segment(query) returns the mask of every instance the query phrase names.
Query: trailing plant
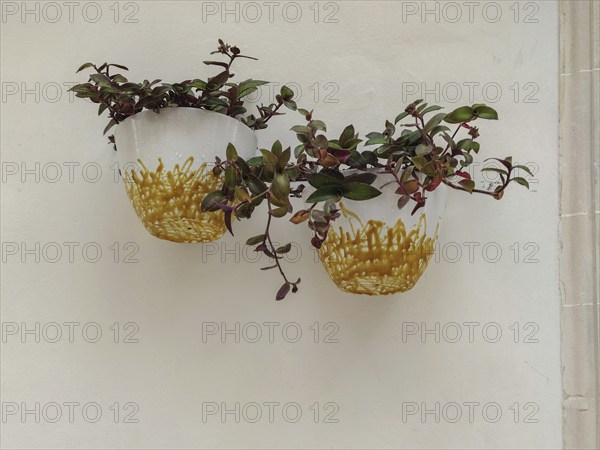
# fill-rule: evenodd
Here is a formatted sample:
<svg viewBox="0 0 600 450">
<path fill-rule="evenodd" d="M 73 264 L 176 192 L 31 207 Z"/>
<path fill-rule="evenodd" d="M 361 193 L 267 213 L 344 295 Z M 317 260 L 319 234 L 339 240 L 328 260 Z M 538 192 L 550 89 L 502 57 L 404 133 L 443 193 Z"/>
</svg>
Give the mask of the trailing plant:
<svg viewBox="0 0 600 450">
<path fill-rule="evenodd" d="M 313 112 L 298 108 L 306 123 L 292 127 L 299 141 L 294 150 L 285 147 L 277 140 L 270 149 L 261 149 L 261 156 L 245 160 L 238 156 L 232 144 L 227 148 L 225 160 L 217 158 L 214 170 L 216 175 L 224 174 L 222 187 L 207 195 L 201 205 L 203 211 L 223 210 L 227 228 L 233 235 L 232 220 L 250 218 L 258 205 L 266 204 L 266 226 L 263 234 L 248 239 L 246 243 L 273 260 L 273 264 L 262 270 L 278 269 L 284 281 L 276 295 L 276 300 L 282 300 L 290 292 L 297 292 L 300 278 L 293 282 L 285 273 L 281 264 L 284 254 L 291 250 L 291 243 L 276 248 L 271 235 L 272 219 L 291 215 L 290 220 L 293 224 L 307 223 L 313 234 L 311 244 L 319 249 L 327 237 L 331 224 L 340 214 L 342 199 L 368 201 L 380 195 L 382 186 L 373 186 L 377 174 L 365 171 L 371 167 L 390 178 L 385 184 L 396 183 L 397 208 L 411 207 L 412 215 L 426 204 L 429 195 L 443 184 L 455 190 L 487 195 L 499 200 L 513 181 L 528 188 L 528 182 L 514 173 L 518 169 L 532 174 L 526 166 L 513 164 L 511 157 L 493 158 L 500 166 L 481 169 L 498 173 L 502 182 L 492 190 L 477 189 L 468 170 L 480 150 L 478 127 L 473 124 L 480 120 L 495 120 L 499 117 L 494 109 L 483 104 L 460 107 L 447 114 L 439 111 L 442 106 L 426 104 L 419 100 L 410 104 L 391 122 L 386 120 L 382 130 L 366 133 L 365 140 L 360 138 L 353 125 L 348 125 L 337 138 L 328 138 L 326 123 L 313 117 Z M 314 190 L 305 202 L 309 205 L 298 211 L 293 210 L 290 198 L 301 197 L 304 185 L 296 182 L 307 182 Z"/>
<path fill-rule="evenodd" d="M 273 116 L 281 115 L 280 108 L 284 106 L 292 110 L 296 110 L 293 91 L 286 86 L 282 87 L 274 102 L 269 104 L 257 106 L 257 114 L 248 114 L 243 100 L 268 81 L 249 79 L 237 83 L 230 81 L 234 76 L 232 65 L 239 58 L 258 60 L 253 57 L 243 55 L 238 47 L 230 45 L 219 39 L 219 47 L 210 54 L 218 54 L 224 57 L 224 61 L 203 61 L 206 65 L 220 67 L 221 71 L 205 80 L 198 78 L 186 80 L 176 83 L 165 83 L 158 79 L 153 81 L 145 80 L 140 83 L 129 81 L 122 73 L 112 73 L 114 68 L 127 71 L 127 67 L 119 64 L 105 63 L 98 65 L 89 62 L 80 66 L 77 72 L 87 69 L 94 69 L 87 82 L 76 85 L 70 89 L 80 98 L 87 98 L 98 105 L 98 116 L 106 112 L 110 119 L 104 130 L 104 135 L 113 127 L 125 119 L 146 109 L 159 113 L 160 109 L 175 106 L 205 109 L 237 118 L 251 129 L 264 129 Z M 109 140 L 114 143 L 112 135 Z"/>
<path fill-rule="evenodd" d="M 288 278 L 282 266 L 283 256 L 291 250 L 291 243 L 276 247 L 271 234 L 272 219 L 287 217 L 294 225 L 306 222 L 312 233 L 311 245 L 319 249 L 327 238 L 331 226 L 342 210 L 341 200 L 369 201 L 379 196 L 383 187 L 394 183 L 398 209 L 411 208 L 412 215 L 424 207 L 430 194 L 443 184 L 455 190 L 487 195 L 499 200 L 512 181 L 528 187 L 528 182 L 516 174 L 516 169 L 532 174 L 526 166 L 513 164 L 511 157 L 493 158 L 499 165 L 481 170 L 497 172 L 501 181 L 495 188 L 489 190 L 477 188 L 468 170 L 480 150 L 478 120 L 495 120 L 499 117 L 494 109 L 483 104 L 459 107 L 447 114 L 439 111 L 443 107 L 424 103 L 421 99 L 410 104 L 392 121 L 386 120 L 381 130 L 370 132 L 360 137 L 352 124 L 345 127 L 339 137 L 331 138 L 324 122 L 313 117 L 312 111 L 297 108 L 292 90 L 284 85 L 272 104 L 257 106 L 257 114 L 249 114 L 244 103 L 246 97 L 268 82 L 251 79 L 233 83 L 232 65 L 238 58 L 257 59 L 243 54 L 240 49 L 219 39 L 218 48 L 210 54 L 219 54 L 224 60 L 203 61 L 206 65 L 218 67 L 220 71 L 207 79 L 195 78 L 176 83 L 165 83 L 160 80 L 132 82 L 116 70 L 127 71 L 124 65 L 84 63 L 78 70 L 92 69 L 88 82 L 76 85 L 71 89 L 80 98 L 87 98 L 98 105 L 98 114 L 108 113 L 109 120 L 104 133 L 127 118 L 144 110 L 159 111 L 168 107 L 188 107 L 204 109 L 236 118 L 253 130 L 266 128 L 272 117 L 279 115 L 281 107 L 299 111 L 305 123 L 291 127 L 299 142 L 293 150 L 277 141 L 268 149 L 260 149 L 261 155 L 247 160 L 240 157 L 232 143 L 227 148 L 223 158 L 216 157 L 213 174 L 223 179 L 220 187 L 204 197 L 201 206 L 203 212 L 222 211 L 227 229 L 233 234 L 233 219 L 249 219 L 260 204 L 267 215 L 264 233 L 247 240 L 246 244 L 272 259 L 274 263 L 262 269 L 277 269 L 284 280 L 276 295 L 277 301 L 285 298 L 289 292 L 297 292 L 300 280 Z M 305 185 L 301 182 L 308 183 L 314 190 L 306 200 L 307 206 L 296 212 L 289 199 L 301 196 Z M 373 186 L 379 173 L 389 179 L 381 186 Z"/>
</svg>

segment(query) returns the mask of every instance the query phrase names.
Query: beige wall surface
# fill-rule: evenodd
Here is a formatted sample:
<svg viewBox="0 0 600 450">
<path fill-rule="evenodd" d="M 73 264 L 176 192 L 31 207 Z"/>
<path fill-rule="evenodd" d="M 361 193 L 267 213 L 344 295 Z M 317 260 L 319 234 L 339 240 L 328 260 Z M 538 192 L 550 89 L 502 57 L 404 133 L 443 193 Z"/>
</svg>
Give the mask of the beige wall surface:
<svg viewBox="0 0 600 450">
<path fill-rule="evenodd" d="M 560 19 L 560 145 L 559 149 L 560 221 L 560 274 L 562 305 L 561 319 L 562 333 L 563 395 L 563 419 L 564 448 L 591 449 L 600 448 L 600 416 L 598 407 L 600 398 L 600 189 L 600 37 L 600 2 L 579 0 L 561 2 Z"/>
<path fill-rule="evenodd" d="M 244 2 L 141 1 L 121 2 L 5 2 L 1 2 L 1 207 L 2 424 L 1 445 L 6 448 L 557 448 L 562 446 L 560 331 L 560 296 L 558 282 L 558 4 L 554 2 L 422 2 L 418 1 Z M 264 225 L 257 222 L 216 244 L 178 245 L 150 237 L 134 215 L 117 175 L 115 154 L 100 133 L 104 125 L 91 106 L 71 97 L 66 88 L 86 77 L 73 72 L 83 62 L 115 62 L 129 66 L 131 79 L 181 80 L 209 74 L 202 62 L 221 36 L 261 60 L 241 62 L 237 75 L 286 83 L 298 92 L 300 105 L 314 110 L 334 134 L 351 122 L 360 130 L 377 130 L 417 97 L 450 108 L 482 101 L 498 109 L 500 121 L 481 123 L 481 157 L 510 155 L 533 170 L 530 190 L 512 187 L 501 201 L 451 192 L 437 255 L 418 285 L 410 292 L 389 297 L 365 298 L 341 293 L 330 281 L 301 232 L 288 271 L 302 276 L 301 291 L 280 303 L 272 300 L 279 283 L 275 273 L 265 272 L 241 243 Z M 287 146 L 295 143 L 289 127 L 302 122 L 289 113 L 259 135 L 260 146 L 280 138 Z M 281 222 L 276 230 L 285 240 L 293 225 Z M 256 102 L 269 101 L 273 91 L 262 89 Z"/>
</svg>

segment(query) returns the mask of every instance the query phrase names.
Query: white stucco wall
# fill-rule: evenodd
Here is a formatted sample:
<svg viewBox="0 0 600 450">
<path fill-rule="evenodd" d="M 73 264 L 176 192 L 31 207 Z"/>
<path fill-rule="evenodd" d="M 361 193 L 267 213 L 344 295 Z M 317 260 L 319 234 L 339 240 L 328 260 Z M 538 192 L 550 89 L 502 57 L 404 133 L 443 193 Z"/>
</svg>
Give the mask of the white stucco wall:
<svg viewBox="0 0 600 450">
<path fill-rule="evenodd" d="M 9 448 L 556 448 L 561 446 L 561 394 L 557 227 L 558 4 L 554 2 L 245 2 L 114 2 L 2 2 L 1 45 L 2 274 L 1 293 L 2 339 L 2 447 Z M 253 231 L 209 245 L 177 245 L 150 237 L 138 221 L 115 174 L 116 155 L 100 135 L 105 121 L 97 117 L 94 108 L 68 96 L 65 85 L 86 79 L 73 71 L 84 61 L 128 64 L 131 78 L 181 80 L 210 73 L 201 63 L 220 37 L 261 60 L 238 64 L 237 75 L 288 83 L 301 91 L 299 103 L 314 110 L 337 133 L 349 122 L 364 132 L 379 128 L 417 97 L 448 107 L 484 101 L 498 109 L 501 121 L 481 123 L 481 157 L 510 155 L 535 170 L 531 191 L 511 187 L 502 201 L 451 192 L 438 255 L 415 289 L 405 294 L 378 298 L 351 296 L 336 290 L 305 241 L 297 243 L 305 258 L 289 266 L 289 274 L 302 276 L 301 291 L 276 304 L 272 297 L 280 283 L 275 272 L 263 273 L 241 244 Z M 295 138 L 288 130 L 300 117 L 288 114 L 258 136 L 262 146 L 277 138 L 291 145 Z M 237 326 L 248 334 L 205 335 L 212 322 L 222 331 Z M 204 415 L 215 402 L 219 408 L 240 409 L 239 424 L 234 414 Z M 254 344 L 251 322 L 259 323 L 264 337 Z M 281 222 L 277 228 L 284 238 L 293 225 Z M 253 401 L 259 404 L 263 418 L 252 424 L 256 411 Z M 292 343 L 297 327 L 303 332 L 299 342 Z M 92 264 L 96 248 L 103 250 L 98 262 Z M 63 336 L 54 343 L 57 327 Z M 260 100 L 269 101 L 268 88 Z M 93 342 L 98 327 L 103 335 Z M 298 407 L 303 415 L 293 422 Z"/>
</svg>

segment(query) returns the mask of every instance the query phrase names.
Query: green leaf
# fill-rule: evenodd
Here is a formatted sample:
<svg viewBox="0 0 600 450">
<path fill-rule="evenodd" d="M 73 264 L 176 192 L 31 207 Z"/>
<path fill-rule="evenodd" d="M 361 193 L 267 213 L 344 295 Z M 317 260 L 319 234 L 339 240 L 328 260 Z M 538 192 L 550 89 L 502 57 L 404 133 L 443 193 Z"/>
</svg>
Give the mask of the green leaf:
<svg viewBox="0 0 600 450">
<path fill-rule="evenodd" d="M 118 64 L 111 63 L 111 64 L 107 65 L 110 66 L 114 67 L 127 71 L 129 70 L 126 66 Z"/>
<path fill-rule="evenodd" d="M 201 90 L 206 90 L 207 86 L 207 84 L 206 82 L 202 80 L 196 79 L 197 80 L 193 80 L 190 84 L 190 86 Z"/>
<path fill-rule="evenodd" d="M 240 99 L 256 91 L 258 87 L 269 83 L 266 81 L 249 79 L 241 82 L 238 86 L 237 98 Z M 198 86 L 193 86 L 196 87 Z"/>
<path fill-rule="evenodd" d="M 220 88 L 221 87 L 228 81 L 229 77 L 229 75 L 227 71 L 223 71 L 215 76 L 210 78 L 207 85 L 207 89 L 211 90 L 215 90 Z"/>
<path fill-rule="evenodd" d="M 408 116 L 410 114 L 406 112 L 402 112 L 395 118 L 394 123 L 396 124 L 401 120 Z"/>
<path fill-rule="evenodd" d="M 314 127 L 315 129 L 323 131 L 326 131 L 326 125 L 323 121 L 319 120 L 312 120 L 311 123 Z"/>
<path fill-rule="evenodd" d="M 321 149 L 326 149 L 329 147 L 329 143 L 325 135 L 317 135 L 313 141 L 313 145 L 318 148 Z"/>
<path fill-rule="evenodd" d="M 473 105 L 473 111 L 474 115 L 482 119 L 494 120 L 498 120 L 498 115 L 496 111 L 492 108 L 488 106 L 482 105 Z"/>
<path fill-rule="evenodd" d="M 333 199 L 340 199 L 343 193 L 342 187 L 338 185 L 324 185 L 315 190 L 308 198 L 306 201 L 308 203 L 317 203 L 328 200 Z"/>
<path fill-rule="evenodd" d="M 524 178 L 520 177 L 516 177 L 512 179 L 514 180 L 513 181 L 517 182 L 517 183 L 526 187 L 529 189 L 529 185 L 528 181 Z"/>
<path fill-rule="evenodd" d="M 430 135 L 434 136 L 439 133 L 444 132 L 450 131 L 450 130 L 447 126 L 443 125 L 438 125 L 440 126 L 436 126 L 433 130 L 432 129 Z"/>
<path fill-rule="evenodd" d="M 432 151 L 433 147 L 431 144 L 427 145 L 423 144 L 419 144 L 415 149 L 415 154 L 419 157 L 423 156 L 430 153 Z"/>
<path fill-rule="evenodd" d="M 163 86 L 158 86 L 152 89 L 152 95 L 157 97 L 162 96 L 167 92 L 171 90 L 169 86 Z"/>
<path fill-rule="evenodd" d="M 396 130 L 395 125 L 390 122 L 387 120 L 386 119 L 385 126 L 385 131 L 388 136 L 393 136 Z"/>
<path fill-rule="evenodd" d="M 238 156 L 237 160 L 235 161 L 236 165 L 240 170 L 243 176 L 244 175 L 249 174 L 251 171 L 249 166 L 246 161 L 242 158 Z"/>
<path fill-rule="evenodd" d="M 475 182 L 471 180 L 465 179 L 463 179 L 459 181 L 459 184 L 466 190 L 470 193 L 472 193 L 472 192 L 475 187 Z"/>
<path fill-rule="evenodd" d="M 294 111 L 297 109 L 297 105 L 295 101 L 290 100 L 286 100 L 283 102 L 284 106 L 293 111 Z"/>
<path fill-rule="evenodd" d="M 113 126 L 117 125 L 117 122 L 113 119 L 112 118 L 104 129 L 103 131 L 103 135 L 107 133 Z"/>
<path fill-rule="evenodd" d="M 471 149 L 472 139 L 468 138 L 469 139 L 463 139 L 457 142 L 456 144 L 458 148 L 465 150 L 469 150 Z"/>
<path fill-rule="evenodd" d="M 355 137 L 355 130 L 353 125 L 348 125 L 343 131 L 341 135 L 340 134 L 339 142 L 341 146 L 344 146 L 346 142 L 347 141 Z"/>
<path fill-rule="evenodd" d="M 246 241 L 246 245 L 250 246 L 259 244 L 265 240 L 265 234 L 261 234 L 250 238 Z"/>
<path fill-rule="evenodd" d="M 372 151 L 366 150 L 361 153 L 361 155 L 367 163 L 374 165 L 378 164 L 378 158 L 376 154 Z"/>
<path fill-rule="evenodd" d="M 412 175 L 415 167 L 409 166 L 404 169 L 400 179 L 403 183 L 407 182 Z"/>
<path fill-rule="evenodd" d="M 235 187 L 235 199 L 239 201 L 240 202 L 249 202 L 252 200 L 250 196 L 245 188 L 238 185 L 236 186 Z"/>
<path fill-rule="evenodd" d="M 276 253 L 279 254 L 284 254 L 288 253 L 291 249 L 292 246 L 291 243 L 288 243 L 287 245 L 281 246 L 276 249 Z"/>
<path fill-rule="evenodd" d="M 210 193 L 202 199 L 201 208 L 202 212 L 212 212 L 217 211 L 220 209 L 217 203 L 227 203 L 226 195 L 220 190 L 216 191 Z"/>
<path fill-rule="evenodd" d="M 357 138 L 353 138 L 345 142 L 345 146 L 344 144 L 345 149 L 350 150 L 355 150 L 358 145 L 358 144 L 362 142 L 362 139 Z M 331 148 L 331 144 L 330 142 L 330 146 Z"/>
<path fill-rule="evenodd" d="M 282 202 L 287 202 L 288 197 L 290 192 L 290 182 L 288 177 L 283 173 L 277 172 L 279 173 L 275 173 L 273 180 L 271 184 L 271 191 L 273 195 Z"/>
<path fill-rule="evenodd" d="M 278 161 L 278 157 L 271 152 L 265 149 L 260 149 L 261 154 L 262 152 L 265 167 L 271 170 L 272 171 L 274 171 Z"/>
<path fill-rule="evenodd" d="M 419 113 L 423 116 L 428 113 L 431 112 L 438 110 L 443 109 L 443 107 L 438 105 L 433 105 L 426 108 L 422 111 Z"/>
<path fill-rule="evenodd" d="M 464 161 L 461 162 L 461 166 L 464 167 L 465 167 L 471 164 L 472 163 L 474 158 L 473 157 L 470 153 L 466 152 L 463 152 L 462 155 L 464 157 Z"/>
<path fill-rule="evenodd" d="M 422 170 L 425 165 L 427 164 L 427 160 L 422 156 L 416 156 L 412 158 L 411 159 L 411 160 L 417 169 Z"/>
<path fill-rule="evenodd" d="M 271 149 L 271 152 L 278 157 L 281 155 L 283 147 L 282 146 L 281 142 L 278 140 L 274 142 Z"/>
<path fill-rule="evenodd" d="M 264 160 L 262 156 L 256 156 L 249 159 L 248 158 L 247 164 L 251 167 L 255 167 L 263 165 L 264 161 Z"/>
<path fill-rule="evenodd" d="M 266 184 L 262 180 L 258 179 L 255 175 L 249 174 L 245 180 L 246 184 L 253 195 L 259 195 L 265 192 L 268 188 Z"/>
<path fill-rule="evenodd" d="M 381 195 L 381 191 L 370 185 L 364 183 L 354 182 L 342 184 L 343 196 L 349 199 L 358 201 L 363 200 L 367 200 Z"/>
<path fill-rule="evenodd" d="M 338 209 L 336 203 L 332 200 L 328 200 L 324 202 L 323 207 L 323 213 L 325 214 L 329 214 L 333 213 L 333 211 Z"/>
<path fill-rule="evenodd" d="M 472 107 L 465 106 L 456 109 L 444 117 L 444 121 L 455 124 L 460 123 L 466 122 L 470 120 L 474 117 L 474 113 Z"/>
<path fill-rule="evenodd" d="M 426 124 L 424 128 L 424 133 L 428 133 L 434 129 L 435 127 L 439 125 L 446 115 L 444 114 L 446 113 L 439 113 L 435 115 L 426 123 Z"/>
<path fill-rule="evenodd" d="M 116 75 L 112 76 L 112 80 L 113 82 L 122 83 L 126 83 L 128 82 L 127 78 L 122 75 L 118 74 L 114 74 Z"/>
<path fill-rule="evenodd" d="M 288 212 L 288 207 L 286 206 L 283 206 L 276 208 L 271 211 L 271 215 L 274 217 L 279 218 L 284 217 Z"/>
<path fill-rule="evenodd" d="M 235 187 L 237 183 L 237 172 L 236 168 L 232 165 L 226 168 L 225 172 L 225 176 L 224 183 L 226 187 L 233 190 Z"/>
<path fill-rule="evenodd" d="M 377 137 L 370 139 L 363 145 L 380 145 L 385 144 L 388 142 L 388 138 L 384 137 Z"/>
<path fill-rule="evenodd" d="M 89 83 L 80 83 L 82 84 L 77 84 L 68 90 L 78 93 L 82 93 L 87 92 L 85 93 L 91 92 L 91 87 L 93 86 Z"/>
<path fill-rule="evenodd" d="M 93 67 L 94 64 L 92 63 L 85 63 L 78 68 L 76 72 L 77 73 L 87 68 L 92 67 Z"/>
<path fill-rule="evenodd" d="M 417 110 L 419 113 L 420 115 L 422 111 L 427 107 L 428 103 L 427 102 L 423 104 L 418 107 Z"/>
<path fill-rule="evenodd" d="M 293 90 L 289 88 L 290 87 L 283 85 L 280 92 L 284 100 L 290 100 L 293 98 L 294 94 Z"/>
<path fill-rule="evenodd" d="M 456 144 L 452 138 L 448 133 L 444 132 L 442 132 L 442 136 L 445 141 L 449 144 L 452 149 L 456 148 Z"/>
<path fill-rule="evenodd" d="M 100 86 L 110 86 L 111 80 L 105 75 L 101 73 L 94 73 L 96 74 L 91 74 L 89 78 L 95 83 Z"/>
<path fill-rule="evenodd" d="M 357 168 L 361 168 L 365 167 L 367 162 L 363 157 L 358 151 L 354 150 L 346 161 L 345 164 L 349 166 L 350 167 Z"/>
<path fill-rule="evenodd" d="M 228 161 L 235 161 L 238 159 L 238 155 L 234 145 L 231 143 L 229 143 L 226 150 L 226 157 Z"/>
<path fill-rule="evenodd" d="M 333 177 L 342 182 L 343 182 L 345 178 L 343 174 L 338 170 L 333 169 L 329 168 L 323 168 L 319 173 Z"/>
<path fill-rule="evenodd" d="M 359 172 L 361 173 L 356 173 L 351 175 L 346 178 L 345 183 L 353 182 L 357 182 L 371 185 L 376 179 L 377 175 L 373 173 L 363 172 Z"/>
<path fill-rule="evenodd" d="M 228 68 L 228 64 L 222 61 L 204 61 L 202 62 L 206 65 L 213 65 L 220 66 L 226 68 Z"/>
<path fill-rule="evenodd" d="M 340 185 L 341 181 L 334 177 L 321 172 L 313 173 L 307 176 L 307 180 L 311 186 L 317 189 L 322 186 L 331 185 Z"/>
<path fill-rule="evenodd" d="M 277 169 L 281 171 L 285 168 L 291 157 L 291 150 L 289 147 L 283 151 L 279 156 L 278 162 L 277 165 Z"/>
<path fill-rule="evenodd" d="M 301 125 L 296 125 L 291 128 L 291 131 L 293 131 L 299 134 L 310 134 L 312 131 L 310 127 Z"/>
<path fill-rule="evenodd" d="M 503 176 L 507 176 L 508 174 L 508 172 L 502 169 L 496 168 L 484 168 L 480 170 L 482 171 L 480 172 L 494 172 L 499 174 Z"/>
<path fill-rule="evenodd" d="M 512 167 L 514 168 L 512 169 L 519 169 L 523 170 L 531 176 L 533 176 L 533 174 L 532 172 L 527 166 L 523 165 L 516 165 Z"/>
<path fill-rule="evenodd" d="M 512 157 L 506 157 L 505 159 L 493 158 L 489 158 L 484 161 L 493 160 L 495 160 L 499 162 L 503 165 L 508 169 L 511 170 L 512 168 Z"/>
</svg>

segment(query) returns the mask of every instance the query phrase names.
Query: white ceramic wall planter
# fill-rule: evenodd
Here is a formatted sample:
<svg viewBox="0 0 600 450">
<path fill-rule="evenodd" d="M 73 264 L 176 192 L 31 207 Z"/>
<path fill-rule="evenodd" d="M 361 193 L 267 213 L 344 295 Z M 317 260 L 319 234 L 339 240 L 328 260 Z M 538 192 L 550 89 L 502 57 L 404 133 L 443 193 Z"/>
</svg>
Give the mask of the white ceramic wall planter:
<svg viewBox="0 0 600 450">
<path fill-rule="evenodd" d="M 434 192 L 428 193 L 426 205 L 411 216 L 414 202 L 409 202 L 401 211 L 397 207 L 398 196 L 395 192 L 397 184 L 393 183 L 381 188 L 382 193 L 375 201 L 354 201 L 346 199 L 341 200 L 341 216 L 332 223 L 328 236 L 318 252 L 322 264 L 335 284 L 343 291 L 356 294 L 384 295 L 407 291 L 413 287 L 425 270 L 432 255 L 446 205 L 447 188 L 441 184 Z M 379 174 L 373 185 L 378 188 L 394 179 L 388 174 Z M 373 168 L 372 173 L 379 172 Z"/>
<path fill-rule="evenodd" d="M 128 118 L 119 124 L 115 133 L 118 157 L 127 193 L 138 217 L 149 232 L 159 238 L 177 242 L 206 242 L 218 239 L 226 232 L 222 211 L 201 213 L 200 205 L 205 195 L 219 188 L 222 180 L 212 174 L 215 156 L 223 156 L 228 143 L 232 143 L 241 157 L 248 160 L 257 153 L 257 139 L 255 133 L 239 121 L 225 115 L 195 108 L 174 107 L 161 109 L 159 113 L 144 111 Z M 406 291 L 412 288 L 425 270 L 432 255 L 446 203 L 447 191 L 443 185 L 428 195 L 426 206 L 413 215 L 411 203 L 399 210 L 396 205 L 399 196 L 395 192 L 397 185 L 393 183 L 381 188 L 382 194 L 374 201 L 355 201 L 344 199 L 341 203 L 341 216 L 333 222 L 327 238 L 319 250 L 321 262 L 333 281 L 342 290 L 354 294 L 383 295 Z M 378 174 L 373 186 L 379 188 L 393 179 L 387 174 Z M 370 169 L 374 174 L 380 170 Z"/>
<path fill-rule="evenodd" d="M 257 138 L 253 131 L 237 120 L 222 114 L 196 108 L 174 107 L 162 109 L 157 113 L 147 110 L 129 117 L 118 125 L 115 135 L 118 157 L 127 193 L 138 216 L 148 231 L 156 237 L 176 242 L 207 242 L 220 238 L 226 231 L 222 211 L 201 213 L 200 205 L 205 195 L 217 189 L 221 180 L 213 175 L 211 168 L 214 164 L 215 156 L 224 156 L 227 144 L 232 143 L 241 157 L 247 159 L 255 155 L 257 150 Z"/>
</svg>

